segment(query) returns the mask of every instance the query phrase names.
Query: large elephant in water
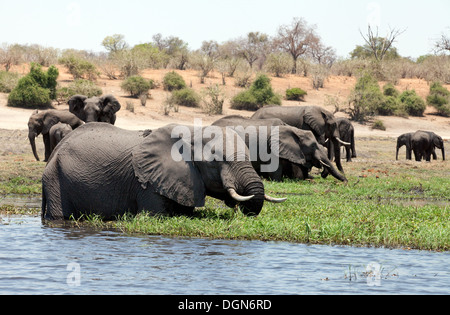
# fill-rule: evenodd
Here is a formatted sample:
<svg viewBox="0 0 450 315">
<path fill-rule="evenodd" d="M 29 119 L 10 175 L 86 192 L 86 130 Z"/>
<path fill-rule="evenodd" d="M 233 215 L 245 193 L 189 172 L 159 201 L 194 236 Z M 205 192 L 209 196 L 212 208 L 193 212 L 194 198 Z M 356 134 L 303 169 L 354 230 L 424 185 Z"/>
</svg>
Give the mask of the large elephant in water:
<svg viewBox="0 0 450 315">
<path fill-rule="evenodd" d="M 352 144 L 344 142 L 340 139 L 336 119 L 332 113 L 318 106 L 271 106 L 259 109 L 252 117 L 252 119 L 257 119 L 278 118 L 289 125 L 300 129 L 312 131 L 318 142 L 322 145 L 326 144 L 327 139 L 331 140 L 334 150 L 335 161 L 337 166 L 340 171 L 344 172 L 341 162 L 340 155 L 339 144 L 348 145 Z M 331 152 L 327 152 L 330 159 L 332 156 Z"/>
<path fill-rule="evenodd" d="M 228 116 L 214 122 L 213 125 L 227 128 L 231 128 L 238 133 L 241 138 L 245 141 L 247 146 L 250 150 L 251 161 L 256 171 L 263 176 L 278 181 L 284 177 L 300 179 L 308 179 L 312 167 L 316 167 L 320 169 L 325 169 L 321 176 L 325 177 L 329 174 L 342 181 L 347 181 L 345 177 L 333 167 L 327 156 L 326 149 L 317 142 L 312 132 L 296 128 L 285 124 L 280 119 L 259 119 L 257 120 L 249 119 L 239 116 Z M 263 166 L 267 169 L 269 165 L 276 165 L 278 167 L 265 172 Z M 277 152 L 274 152 L 274 141 L 276 141 Z M 267 157 L 270 152 L 271 160 Z M 276 164 L 272 159 L 277 159 Z"/>
<path fill-rule="evenodd" d="M 431 161 L 431 156 L 432 154 L 436 160 L 435 148 L 441 149 L 442 155 L 443 160 L 445 160 L 445 155 L 444 142 L 442 138 L 438 135 L 433 132 L 427 131 L 422 131 L 420 130 L 415 132 L 412 136 L 411 141 L 412 149 L 414 153 L 416 161 L 421 161 L 422 158 L 426 159 L 426 161 Z"/>
<path fill-rule="evenodd" d="M 204 206 L 206 194 L 223 201 L 232 208 L 238 204 L 246 215 L 258 215 L 265 201 L 281 202 L 286 199 L 276 199 L 265 195 L 262 181 L 250 163 L 248 150 L 243 143 L 235 143 L 224 137 L 213 137 L 209 134 L 199 137 L 194 134 L 200 131 L 190 127 L 172 124 L 150 132 L 127 131 L 105 123 L 89 123 L 71 132 L 56 148 L 44 172 L 42 180 L 43 195 L 42 216 L 46 219 L 65 219 L 91 213 L 100 215 L 105 218 L 113 218 L 126 212 L 137 213 L 144 210 L 154 214 L 191 214 L 194 208 Z M 207 153 L 216 148 L 213 159 Z"/>
<path fill-rule="evenodd" d="M 67 124 L 73 129 L 75 129 L 85 123 L 73 114 L 67 111 L 56 110 L 52 110 L 40 111 L 36 110 L 30 117 L 28 123 L 28 129 L 29 131 L 28 136 L 34 157 L 38 161 L 40 160 L 36 149 L 36 145 L 35 140 L 38 135 L 42 134 L 45 148 L 45 161 L 47 161 L 50 156 L 52 152 L 50 137 L 50 129 L 56 124 L 60 122 Z"/>
</svg>

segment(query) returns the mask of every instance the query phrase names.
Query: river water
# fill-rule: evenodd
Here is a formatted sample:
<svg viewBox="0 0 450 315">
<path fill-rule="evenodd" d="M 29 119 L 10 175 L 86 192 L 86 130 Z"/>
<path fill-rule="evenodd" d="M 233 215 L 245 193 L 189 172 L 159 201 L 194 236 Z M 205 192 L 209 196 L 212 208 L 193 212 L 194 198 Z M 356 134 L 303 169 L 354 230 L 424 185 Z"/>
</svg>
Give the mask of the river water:
<svg viewBox="0 0 450 315">
<path fill-rule="evenodd" d="M 111 231 L 95 231 L 77 228 L 49 227 L 42 224 L 39 217 L 29 216 L 0 216 L 0 294 L 258 294 L 450 294 L 450 254 L 415 250 L 308 245 L 280 242 L 214 240 L 189 238 L 172 238 L 157 236 L 134 237 Z"/>
</svg>

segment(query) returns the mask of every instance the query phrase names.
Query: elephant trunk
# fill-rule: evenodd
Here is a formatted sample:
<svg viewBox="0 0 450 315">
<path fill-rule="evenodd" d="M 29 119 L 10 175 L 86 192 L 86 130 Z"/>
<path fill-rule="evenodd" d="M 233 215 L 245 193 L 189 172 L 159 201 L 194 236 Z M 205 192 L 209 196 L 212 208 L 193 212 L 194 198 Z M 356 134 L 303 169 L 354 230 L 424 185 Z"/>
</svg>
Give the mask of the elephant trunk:
<svg viewBox="0 0 450 315">
<path fill-rule="evenodd" d="M 231 187 L 236 193 L 236 195 L 232 196 L 235 200 L 242 198 L 240 202 L 240 208 L 245 215 L 258 215 L 260 212 L 263 206 L 265 198 L 264 190 L 264 186 L 259 176 L 250 164 L 245 162 L 242 163 L 238 162 L 230 164 L 231 168 L 230 171 L 235 179 L 235 187 Z"/>
<path fill-rule="evenodd" d="M 396 152 L 396 160 L 398 160 L 398 155 L 400 147 L 397 143 Z"/>
<path fill-rule="evenodd" d="M 444 146 L 443 144 L 441 149 L 442 151 L 442 157 L 444 161 L 445 159 L 445 151 Z"/>
<path fill-rule="evenodd" d="M 318 160 L 324 169 L 323 174 L 322 172 L 322 177 L 327 177 L 329 173 L 330 174 L 337 179 L 341 181 L 346 182 L 348 181 L 345 176 L 341 173 L 334 167 L 329 159 L 327 159 L 325 155 L 321 156 L 320 154 L 316 154 L 315 158 Z"/>
<path fill-rule="evenodd" d="M 40 161 L 39 157 L 37 153 L 36 146 L 35 142 L 36 134 L 32 133 L 29 133 L 29 136 L 28 136 L 31 146 L 34 156 L 38 162 L 39 161 Z"/>
</svg>

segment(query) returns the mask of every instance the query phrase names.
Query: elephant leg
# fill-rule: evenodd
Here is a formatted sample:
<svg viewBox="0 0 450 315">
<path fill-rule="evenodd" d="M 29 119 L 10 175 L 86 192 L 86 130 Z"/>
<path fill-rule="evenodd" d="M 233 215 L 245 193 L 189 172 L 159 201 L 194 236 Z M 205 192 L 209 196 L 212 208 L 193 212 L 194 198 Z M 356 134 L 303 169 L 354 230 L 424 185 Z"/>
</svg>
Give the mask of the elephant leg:
<svg viewBox="0 0 450 315">
<path fill-rule="evenodd" d="M 47 133 L 48 134 L 43 134 L 43 138 L 45 149 L 45 158 L 44 162 L 47 162 L 51 154 L 51 143 L 49 134 Z"/>
<path fill-rule="evenodd" d="M 351 149 L 349 146 L 345 146 L 346 154 L 346 161 L 348 162 L 352 162 L 352 158 Z"/>
</svg>

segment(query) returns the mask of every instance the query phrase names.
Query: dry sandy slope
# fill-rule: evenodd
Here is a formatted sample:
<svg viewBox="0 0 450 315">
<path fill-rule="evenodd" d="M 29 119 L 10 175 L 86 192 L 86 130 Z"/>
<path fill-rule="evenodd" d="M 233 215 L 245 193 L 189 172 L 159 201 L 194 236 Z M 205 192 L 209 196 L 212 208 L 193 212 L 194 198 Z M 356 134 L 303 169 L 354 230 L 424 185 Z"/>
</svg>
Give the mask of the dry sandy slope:
<svg viewBox="0 0 450 315">
<path fill-rule="evenodd" d="M 203 125 L 208 125 L 225 115 L 237 114 L 249 117 L 253 113 L 246 111 L 238 111 L 230 109 L 230 98 L 243 89 L 235 87 L 233 78 L 227 78 L 226 86 L 221 85 L 226 97 L 224 108 L 224 115 L 218 115 L 210 116 L 203 113 L 201 109 L 180 106 L 179 113 L 172 112 L 167 116 L 163 114 L 162 105 L 168 94 L 161 87 L 151 91 L 152 98 L 148 100 L 145 107 L 141 106 L 139 100 L 128 97 L 120 88 L 121 80 L 109 80 L 101 77 L 97 82 L 105 94 L 112 94 L 117 97 L 122 105 L 122 109 L 118 113 L 116 126 L 126 129 L 136 130 L 141 129 L 152 129 L 160 127 L 172 122 L 188 124 L 193 124 L 195 118 L 202 118 Z M 289 101 L 283 100 L 283 105 L 318 105 L 326 107 L 333 112 L 335 107 L 326 106 L 326 99 L 327 95 L 339 98 L 341 102 L 345 107 L 345 101 L 356 82 L 355 78 L 331 76 L 325 83 L 325 88 L 318 91 L 312 89 L 311 84 L 308 78 L 289 75 L 283 78 L 272 78 L 272 86 L 277 93 L 284 95 L 286 88 L 300 87 L 308 92 L 305 102 Z M 450 139 L 450 118 L 441 117 L 434 114 L 434 109 L 429 106 L 424 117 L 411 117 L 407 119 L 398 117 L 379 117 L 387 127 L 387 131 L 371 130 L 369 125 L 355 123 L 356 137 L 362 137 L 370 136 L 395 137 L 406 132 L 415 131 L 419 129 L 434 131 L 446 139 Z M 0 129 L 27 129 L 27 122 L 33 110 L 6 107 L 7 95 L 0 93 Z M 206 79 L 206 84 L 201 84 L 196 71 L 188 70 L 184 71 L 178 71 L 184 78 L 187 84 L 199 92 L 210 84 L 221 83 L 221 79 L 218 74 L 214 74 Z M 414 79 L 402 79 L 397 87 L 401 91 L 408 89 L 414 89 L 423 99 L 428 95 L 429 87 L 425 81 Z M 171 70 L 147 70 L 142 74 L 145 77 L 161 83 L 163 76 Z M 63 86 L 71 82 L 72 78 L 63 68 L 59 67 L 60 72 L 59 83 Z M 127 102 L 134 103 L 135 113 L 125 110 Z M 57 109 L 65 109 L 69 107 L 65 104 L 54 107 Z M 335 115 L 346 117 L 343 113 L 339 112 Z"/>
</svg>

